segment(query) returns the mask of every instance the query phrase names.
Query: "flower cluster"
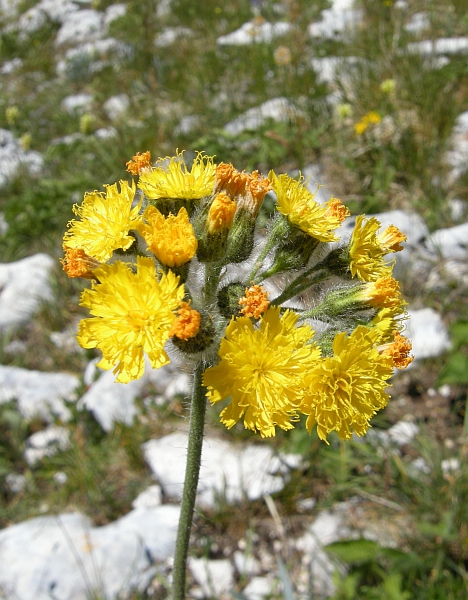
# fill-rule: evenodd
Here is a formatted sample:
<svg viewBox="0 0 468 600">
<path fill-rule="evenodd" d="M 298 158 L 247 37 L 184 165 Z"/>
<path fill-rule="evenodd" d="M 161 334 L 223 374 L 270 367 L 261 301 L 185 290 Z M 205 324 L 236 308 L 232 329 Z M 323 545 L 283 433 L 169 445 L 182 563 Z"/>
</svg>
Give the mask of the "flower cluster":
<svg viewBox="0 0 468 600">
<path fill-rule="evenodd" d="M 154 369 L 168 364 L 171 351 L 182 356 L 188 366 L 203 365 L 203 384 L 207 399 L 213 404 L 230 399 L 220 418 L 229 429 L 242 419 L 246 428 L 266 437 L 275 435 L 276 427 L 289 431 L 303 416 L 309 431 L 315 426 L 322 441 L 334 430 L 343 439 L 363 435 L 370 426 L 371 417 L 388 402 L 387 383 L 395 368 L 405 368 L 411 361 L 411 343 L 402 334 L 406 313 L 398 282 L 392 276 L 393 261 L 386 256 L 401 250 L 405 235 L 392 225 L 383 231 L 377 218 L 358 216 L 350 240 L 340 240 L 336 230 L 351 213 L 336 197 L 320 205 L 304 180 L 271 171 L 268 176 L 237 171 L 232 164 L 216 164 L 213 158 L 198 152 L 189 168 L 182 153 L 151 162 L 150 152 L 138 153 L 126 164 L 129 172 L 139 180 L 106 186 L 105 192 L 87 192 L 65 234 L 63 267 L 69 276 L 91 279 L 91 287 L 82 293 L 81 304 L 89 309 L 90 317 L 81 321 L 77 338 L 82 347 L 100 349 L 102 356 L 99 367 L 113 370 L 122 384 L 141 377 L 145 368 L 145 355 Z M 275 192 L 278 203 L 261 242 L 255 225 L 266 193 Z M 236 264 L 244 265 L 235 279 Z M 284 304 L 293 299 L 295 309 Z M 333 277 L 334 286 L 323 285 Z"/>
</svg>

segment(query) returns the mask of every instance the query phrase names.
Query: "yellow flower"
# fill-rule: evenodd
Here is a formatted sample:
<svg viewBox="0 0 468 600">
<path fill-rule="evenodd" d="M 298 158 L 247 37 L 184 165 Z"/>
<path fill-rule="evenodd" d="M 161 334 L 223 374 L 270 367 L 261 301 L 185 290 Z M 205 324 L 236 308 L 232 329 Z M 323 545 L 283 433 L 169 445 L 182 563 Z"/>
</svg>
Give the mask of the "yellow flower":
<svg viewBox="0 0 468 600">
<path fill-rule="evenodd" d="M 245 296 L 239 299 L 239 305 L 243 307 L 240 312 L 247 317 L 252 317 L 258 320 L 262 314 L 267 310 L 269 304 L 267 291 L 260 285 L 253 285 L 249 288 L 246 288 L 245 292 Z"/>
<path fill-rule="evenodd" d="M 374 330 L 375 330 L 379 338 L 380 343 L 388 342 L 394 339 L 394 330 L 401 331 L 404 325 L 403 321 L 409 317 L 403 307 L 397 306 L 399 307 L 386 307 L 381 309 L 370 322 L 368 326 Z"/>
<path fill-rule="evenodd" d="M 173 157 L 168 157 L 158 160 L 156 164 L 151 170 L 140 174 L 139 186 L 148 198 L 153 199 L 165 198 L 178 199 L 199 199 L 213 192 L 216 168 L 212 157 L 205 156 L 199 152 L 193 162 L 191 170 L 187 168 L 182 152 Z"/>
<path fill-rule="evenodd" d="M 145 170 L 151 167 L 151 154 L 149 150 L 141 154 L 138 152 L 133 156 L 131 160 L 126 163 L 127 171 L 134 175 L 138 175 Z"/>
<path fill-rule="evenodd" d="M 148 224 L 141 223 L 138 227 L 138 231 L 144 238 L 150 249 L 162 264 L 171 268 L 180 266 L 186 263 L 193 257 L 197 249 L 198 243 L 188 216 L 187 210 L 182 206 L 177 216 L 170 214 L 167 218 L 162 215 L 158 209 L 153 206 L 149 206 L 145 211 L 144 216 Z"/>
<path fill-rule="evenodd" d="M 402 298 L 399 289 L 399 283 L 392 277 L 385 276 L 387 277 L 381 277 L 374 282 L 368 282 L 360 288 L 357 294 L 357 299 L 364 301 L 374 308 L 386 308 L 399 309 L 402 311 L 406 303 Z"/>
<path fill-rule="evenodd" d="M 370 124 L 376 124 L 380 123 L 382 119 L 378 113 L 373 110 L 365 115 L 354 125 L 355 133 L 359 136 L 363 134 L 367 129 Z"/>
<path fill-rule="evenodd" d="M 393 333 L 394 338 L 393 342 L 382 345 L 378 349 L 381 354 L 385 356 L 390 356 L 395 367 L 401 370 L 405 368 L 414 360 L 414 356 L 409 356 L 412 349 L 412 343 L 409 339 L 401 335 L 396 329 Z"/>
<path fill-rule="evenodd" d="M 226 193 L 218 193 L 214 199 L 210 207 L 207 220 L 208 230 L 210 234 L 219 233 L 227 231 L 231 228 L 236 210 L 236 202 L 230 198 Z"/>
<path fill-rule="evenodd" d="M 394 225 L 391 225 L 382 232 L 377 235 L 377 240 L 386 255 L 386 253 L 391 253 L 400 251 L 404 249 L 399 243 L 403 242 L 407 240 L 407 236 L 403 233 Z"/>
<path fill-rule="evenodd" d="M 309 415 L 306 423 L 309 433 L 316 424 L 318 436 L 325 441 L 330 431 L 336 431 L 342 440 L 346 440 L 352 437 L 353 431 L 359 436 L 363 436 L 370 426 L 370 418 L 387 404 L 389 397 L 385 391 L 387 383 L 393 372 L 393 362 L 391 357 L 380 354 L 375 345 L 379 335 L 366 327 L 359 326 L 349 336 L 344 332 L 336 335 L 333 344 L 334 356 L 322 359 L 306 376 L 305 381 L 309 388 L 305 396 L 302 411 Z"/>
<path fill-rule="evenodd" d="M 64 234 L 63 246 L 76 249 L 80 248 L 88 255 L 102 262 L 108 260 L 116 249 L 128 249 L 134 241 L 134 237 L 128 234 L 130 229 L 136 229 L 140 221 L 139 211 L 140 204 L 132 208 L 132 204 L 136 190 L 134 184 L 130 185 L 124 181 L 120 181 L 120 193 L 116 184 L 106 186 L 106 193 L 96 192 L 87 193 L 81 206 L 74 205 L 73 212 L 80 217 L 80 221 L 73 220 L 69 222 L 69 230 Z"/>
<path fill-rule="evenodd" d="M 362 281 L 375 281 L 381 277 L 391 276 L 393 263 L 386 263 L 383 258 L 387 251 L 380 243 L 377 237 L 377 232 L 380 227 L 380 223 L 374 216 L 365 220 L 363 214 L 356 217 L 356 222 L 349 245 L 350 268 L 352 276 L 357 277 Z"/>
<path fill-rule="evenodd" d="M 101 264 L 99 262 L 88 256 L 81 248 L 75 249 L 65 247 L 65 257 L 61 261 L 64 270 L 67 274 L 69 278 L 73 278 L 77 277 L 81 278 L 94 279 L 93 271 Z"/>
<path fill-rule="evenodd" d="M 275 425 L 285 430 L 293 428 L 291 421 L 298 420 L 297 411 L 303 392 L 303 375 L 319 360 L 320 350 L 314 345 L 309 343 L 313 335 L 313 331 L 307 324 L 296 328 L 298 315 L 291 311 L 287 311 L 280 317 L 280 307 L 270 307 L 261 319 L 259 329 L 254 326 L 248 317 L 233 318 L 227 328 L 218 353 L 221 359 L 219 364 L 206 370 L 203 377 L 203 385 L 208 388 L 207 396 L 212 404 L 231 396 L 231 404 L 221 412 L 221 420 L 229 429 L 244 416 L 244 426 L 264 437 L 275 436 Z"/>
<path fill-rule="evenodd" d="M 114 369 L 118 382 L 125 383 L 140 378 L 144 371 L 144 354 L 147 354 L 153 368 L 159 368 L 168 363 L 169 359 L 163 348 L 176 318 L 174 312 L 179 306 L 184 293 L 184 285 L 178 286 L 179 279 L 170 271 L 157 280 L 153 259 L 146 257 L 137 257 L 137 270 L 134 274 L 130 266 L 120 261 L 110 265 L 103 265 L 94 272 L 99 283 L 93 282 L 92 290 L 85 290 L 82 294 L 80 304 L 89 308 L 92 318 L 83 319 L 80 323 L 77 338 L 80 345 L 85 348 L 99 348 L 104 356 L 97 366 L 106 370 Z"/>
<path fill-rule="evenodd" d="M 338 199 L 333 198 L 323 205 L 316 202 L 314 196 L 303 183 L 302 179 L 298 181 L 285 174 L 278 176 L 271 170 L 268 177 L 277 196 L 278 208 L 279 212 L 286 216 L 292 224 L 298 227 L 312 237 L 323 242 L 331 242 L 339 240 L 333 232 L 350 213 L 341 203 Z"/>
<path fill-rule="evenodd" d="M 250 177 L 244 172 L 239 172 L 231 163 L 220 163 L 216 168 L 215 186 L 214 189 L 215 193 L 224 192 L 233 199 L 244 193 Z"/>
</svg>

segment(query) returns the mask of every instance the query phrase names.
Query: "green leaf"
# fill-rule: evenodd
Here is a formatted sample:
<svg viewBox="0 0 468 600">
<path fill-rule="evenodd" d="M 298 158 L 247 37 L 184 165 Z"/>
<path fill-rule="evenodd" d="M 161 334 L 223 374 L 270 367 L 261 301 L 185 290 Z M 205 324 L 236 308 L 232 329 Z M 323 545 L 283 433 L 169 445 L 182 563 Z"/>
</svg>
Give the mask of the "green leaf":
<svg viewBox="0 0 468 600">
<path fill-rule="evenodd" d="M 468 383 L 468 356 L 460 353 L 456 353 L 449 358 L 447 363 L 444 368 L 439 379 L 439 384 L 464 384 Z"/>
</svg>

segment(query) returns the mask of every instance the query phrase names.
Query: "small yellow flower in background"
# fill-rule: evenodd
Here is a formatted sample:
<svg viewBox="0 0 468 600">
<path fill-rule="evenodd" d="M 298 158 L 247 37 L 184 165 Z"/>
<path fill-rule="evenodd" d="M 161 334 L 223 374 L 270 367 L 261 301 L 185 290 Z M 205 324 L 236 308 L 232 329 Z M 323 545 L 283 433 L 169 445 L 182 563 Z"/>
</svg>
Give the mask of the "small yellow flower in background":
<svg viewBox="0 0 468 600">
<path fill-rule="evenodd" d="M 345 119 L 352 116 L 353 112 L 353 110 L 351 104 L 347 103 L 341 103 L 336 106 L 336 113 L 340 119 L 344 120 Z"/>
<path fill-rule="evenodd" d="M 146 169 L 151 168 L 151 155 L 150 151 L 145 151 L 147 152 L 141 153 L 137 152 L 132 158 L 131 160 L 126 163 L 127 171 L 134 175 L 138 175 Z"/>
<path fill-rule="evenodd" d="M 388 251 L 381 246 L 377 237 L 377 232 L 380 227 L 380 222 L 374 217 L 366 219 L 363 214 L 356 217 L 356 222 L 349 245 L 350 269 L 353 277 L 357 277 L 362 281 L 375 281 L 381 277 L 391 276 L 392 268 L 392 263 L 388 263 L 384 261 L 384 256 Z"/>
<path fill-rule="evenodd" d="M 341 439 L 347 440 L 352 437 L 353 432 L 360 436 L 364 435 L 370 426 L 370 420 L 378 411 L 386 406 L 389 397 L 385 391 L 387 383 L 393 372 L 393 361 L 391 357 L 380 354 L 375 345 L 378 334 L 367 327 L 359 326 L 349 335 L 344 332 L 336 335 L 333 344 L 334 355 L 322 360 L 306 374 L 305 381 L 308 387 L 301 410 L 308 415 L 306 425 L 309 433 L 316 424 L 319 438 L 325 441 L 330 431 L 336 431 Z"/>
<path fill-rule="evenodd" d="M 213 161 L 213 157 L 204 156 L 202 153 L 198 153 L 193 162 L 191 170 L 186 165 L 182 152 L 174 157 L 168 157 L 164 159 L 159 159 L 151 171 L 141 173 L 139 182 L 139 186 L 149 199 L 167 198 L 192 200 L 201 198 L 212 193 L 215 181 L 216 167 Z"/>
<path fill-rule="evenodd" d="M 315 195 L 310 192 L 302 181 L 298 181 L 284 174 L 278 176 L 271 170 L 269 176 L 273 189 L 277 195 L 278 211 L 287 217 L 290 222 L 312 237 L 322 242 L 331 242 L 339 240 L 333 232 L 344 220 L 350 214 L 348 209 L 342 205 L 340 200 L 334 198 L 322 205 L 313 200 Z"/>
<path fill-rule="evenodd" d="M 81 278 L 94 279 L 93 271 L 101 264 L 96 260 L 86 254 L 83 249 L 79 248 L 75 249 L 65 247 L 65 257 L 61 261 L 64 270 L 67 274 L 69 278 L 73 278 L 77 277 Z"/>
<path fill-rule="evenodd" d="M 16 122 L 18 118 L 20 113 L 18 107 L 16 106 L 10 106 L 12 107 L 8 107 L 5 111 L 5 117 L 7 122 L 9 126 L 13 126 Z"/>
<path fill-rule="evenodd" d="M 93 317 L 84 319 L 80 322 L 77 340 L 83 348 L 97 348 L 101 350 L 103 357 L 97 366 L 105 370 L 112 370 L 117 375 L 116 382 L 125 383 L 140 378 L 144 371 L 144 355 L 147 354 L 153 368 L 159 368 L 168 363 L 169 358 L 163 349 L 176 318 L 174 311 L 179 307 L 184 294 L 184 286 L 179 284 L 179 279 L 170 271 L 158 281 L 153 259 L 146 257 L 138 257 L 136 274 L 131 267 L 119 261 L 110 265 L 103 265 L 94 272 L 99 283 L 93 282 L 91 290 L 85 290 L 82 294 L 80 304 L 88 308 Z"/>
<path fill-rule="evenodd" d="M 178 267 L 186 263 L 194 256 L 197 249 L 198 243 L 188 216 L 187 210 L 183 207 L 179 210 L 177 217 L 171 214 L 166 218 L 155 206 L 149 206 L 145 211 L 144 216 L 148 224 L 140 223 L 137 228 L 138 232 L 143 236 L 149 248 L 160 262 L 167 267 Z"/>
<path fill-rule="evenodd" d="M 117 249 L 127 250 L 135 240 L 128 232 L 132 229 L 136 229 L 141 219 L 139 215 L 140 205 L 131 208 L 136 190 L 134 183 L 130 186 L 126 181 L 120 181 L 120 192 L 116 184 L 106 186 L 106 194 L 96 191 L 85 194 L 82 206 L 74 205 L 72 210 L 81 220 L 70 220 L 69 225 L 69 230 L 65 233 L 63 243 L 64 247 L 81 249 L 88 255 L 102 262 L 107 261 Z"/>
<path fill-rule="evenodd" d="M 30 150 L 31 146 L 32 138 L 31 133 L 27 132 L 22 135 L 21 136 L 19 140 L 21 148 L 25 151 L 25 152 Z"/>
<path fill-rule="evenodd" d="M 393 331 L 394 341 L 383 345 L 378 348 L 382 355 L 391 357 L 395 367 L 401 370 L 409 366 L 410 363 L 414 360 L 414 356 L 409 356 L 412 349 L 412 342 L 396 330 Z"/>
<path fill-rule="evenodd" d="M 275 435 L 275 425 L 286 431 L 294 427 L 290 422 L 298 420 L 297 411 L 303 392 L 303 377 L 319 359 L 321 350 L 310 342 L 314 331 L 307 325 L 296 327 L 298 315 L 288 310 L 280 317 L 280 307 L 270 307 L 261 319 L 259 328 L 254 327 L 250 319 L 246 317 L 232 319 L 227 328 L 218 353 L 222 361 L 217 366 L 208 368 L 203 375 L 203 385 L 207 387 L 207 397 L 213 404 L 231 396 L 231 404 L 221 412 L 221 420 L 229 429 L 244 416 L 244 425 L 247 429 L 260 433 L 262 437 L 270 437 Z"/>
<path fill-rule="evenodd" d="M 177 316 L 170 332 L 170 337 L 174 336 L 185 341 L 194 337 L 200 329 L 201 317 L 200 313 L 196 310 L 191 308 L 189 303 L 185 302 L 181 302 L 180 307 L 177 311 Z"/>
<path fill-rule="evenodd" d="M 232 225 L 236 211 L 237 203 L 224 193 L 218 193 L 212 203 L 209 210 L 207 221 L 208 230 L 210 234 L 218 233 L 228 231 Z"/>
<path fill-rule="evenodd" d="M 359 136 L 363 134 L 371 124 L 376 124 L 380 123 L 382 119 L 378 113 L 373 110 L 365 115 L 354 125 L 355 133 Z"/>
<path fill-rule="evenodd" d="M 383 93 L 386 94 L 390 95 L 394 93 L 396 88 L 396 81 L 393 79 L 386 79 L 380 84 L 380 88 Z"/>
<path fill-rule="evenodd" d="M 269 304 L 267 291 L 260 285 L 254 285 L 245 289 L 245 296 L 239 299 L 239 305 L 243 307 L 240 312 L 247 317 L 252 317 L 258 320 L 262 314 L 268 309 Z"/>
<path fill-rule="evenodd" d="M 80 118 L 79 125 L 79 129 L 82 134 L 88 135 L 92 133 L 94 129 L 95 119 L 94 115 L 89 113 L 84 113 Z"/>
<path fill-rule="evenodd" d="M 394 225 L 391 225 L 382 232 L 377 235 L 377 240 L 382 249 L 385 253 L 392 253 L 400 251 L 404 249 L 401 243 L 407 240 L 407 236 L 403 233 Z"/>
<path fill-rule="evenodd" d="M 285 46 L 279 46 L 275 51 L 273 56 L 275 64 L 279 66 L 285 66 L 290 64 L 292 59 L 292 55 L 290 49 Z"/>
<path fill-rule="evenodd" d="M 403 300 L 399 288 L 399 283 L 392 277 L 386 276 L 378 279 L 374 282 L 368 282 L 360 289 L 357 295 L 358 298 L 366 302 L 375 308 L 389 308 L 400 309 L 402 310 L 406 303 Z"/>
</svg>

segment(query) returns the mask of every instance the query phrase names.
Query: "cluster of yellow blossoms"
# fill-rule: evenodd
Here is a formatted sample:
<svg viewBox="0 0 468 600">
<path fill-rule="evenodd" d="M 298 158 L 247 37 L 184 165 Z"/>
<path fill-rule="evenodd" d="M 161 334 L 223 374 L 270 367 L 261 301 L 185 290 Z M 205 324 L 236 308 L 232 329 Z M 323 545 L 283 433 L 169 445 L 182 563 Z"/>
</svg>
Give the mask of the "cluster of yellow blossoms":
<svg viewBox="0 0 468 600">
<path fill-rule="evenodd" d="M 205 394 L 212 404 L 230 399 L 220 418 L 229 429 L 243 417 L 245 427 L 266 437 L 274 435 L 276 426 L 288 431 L 304 414 L 309 432 L 315 426 L 322 441 L 333 430 L 343 439 L 366 433 L 373 415 L 387 404 L 386 385 L 395 368 L 405 368 L 411 361 L 411 344 L 401 333 L 406 312 L 397 281 L 392 276 L 393 263 L 385 255 L 401 250 L 405 237 L 394 225 L 381 232 L 379 220 L 358 215 L 350 240 L 340 241 L 335 232 L 350 212 L 334 197 L 324 204 L 317 203 L 305 182 L 283 175 L 238 172 L 231 164 L 215 164 L 213 159 L 199 152 L 189 169 L 182 154 L 152 162 L 148 151 L 127 162 L 128 171 L 139 178 L 137 182 L 109 185 L 104 192 L 87 193 L 82 204 L 73 208 L 79 220 L 72 220 L 64 237 L 64 269 L 70 277 L 91 278 L 93 286 L 82 293 L 81 304 L 89 309 L 91 317 L 81 320 L 77 339 L 84 348 L 98 348 L 103 355 L 99 367 L 114 370 L 118 382 L 126 383 L 143 375 L 146 355 L 154 369 L 170 362 L 166 349 L 184 356 L 188 365 L 203 362 Z M 276 193 L 277 209 L 261 237 L 255 226 L 265 196 L 270 190 Z M 287 308 L 284 304 L 293 299 L 295 308 Z"/>
</svg>

